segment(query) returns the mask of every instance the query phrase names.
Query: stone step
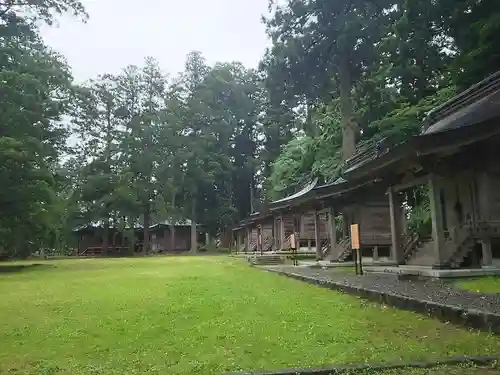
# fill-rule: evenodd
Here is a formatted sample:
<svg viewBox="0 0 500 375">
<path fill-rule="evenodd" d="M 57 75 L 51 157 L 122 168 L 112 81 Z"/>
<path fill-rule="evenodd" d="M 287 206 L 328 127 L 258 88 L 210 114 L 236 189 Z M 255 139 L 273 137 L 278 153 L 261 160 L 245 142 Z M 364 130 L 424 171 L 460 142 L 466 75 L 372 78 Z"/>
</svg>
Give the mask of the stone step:
<svg viewBox="0 0 500 375">
<path fill-rule="evenodd" d="M 247 258 L 250 263 L 254 265 L 275 265 L 284 264 L 285 262 L 285 257 L 279 256 L 267 255 L 263 255 L 261 256 L 252 256 Z"/>
</svg>

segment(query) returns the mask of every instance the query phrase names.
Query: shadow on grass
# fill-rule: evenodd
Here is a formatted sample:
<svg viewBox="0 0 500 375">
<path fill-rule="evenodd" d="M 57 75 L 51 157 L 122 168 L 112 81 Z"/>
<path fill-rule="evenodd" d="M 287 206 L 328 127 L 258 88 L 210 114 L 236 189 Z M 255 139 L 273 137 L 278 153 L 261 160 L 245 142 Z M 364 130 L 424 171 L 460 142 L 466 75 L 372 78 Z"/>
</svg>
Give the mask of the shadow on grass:
<svg viewBox="0 0 500 375">
<path fill-rule="evenodd" d="M 54 268 L 55 266 L 50 264 L 46 264 L 34 263 L 33 264 L 19 265 L 0 265 L 0 274 L 5 273 L 12 273 L 23 272 L 38 269 Z"/>
</svg>

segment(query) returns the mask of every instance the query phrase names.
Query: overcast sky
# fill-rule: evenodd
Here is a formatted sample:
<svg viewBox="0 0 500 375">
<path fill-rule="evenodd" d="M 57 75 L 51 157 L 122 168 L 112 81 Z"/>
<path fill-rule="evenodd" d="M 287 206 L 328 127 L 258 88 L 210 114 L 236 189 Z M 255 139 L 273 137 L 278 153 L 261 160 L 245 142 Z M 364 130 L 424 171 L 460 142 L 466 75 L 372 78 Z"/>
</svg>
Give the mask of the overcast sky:
<svg viewBox="0 0 500 375">
<path fill-rule="evenodd" d="M 157 59 L 166 73 L 175 74 L 183 69 L 186 54 L 193 50 L 200 50 L 210 64 L 220 61 L 239 61 L 249 68 L 256 67 L 268 43 L 260 17 L 267 12 L 268 0 L 82 0 L 90 17 L 86 25 L 69 16 L 63 16 L 56 26 L 42 28 L 42 33 L 47 43 L 65 56 L 72 68 L 75 80 L 79 82 L 103 73 L 115 73 L 128 64 L 140 64 L 147 55 Z"/>
</svg>

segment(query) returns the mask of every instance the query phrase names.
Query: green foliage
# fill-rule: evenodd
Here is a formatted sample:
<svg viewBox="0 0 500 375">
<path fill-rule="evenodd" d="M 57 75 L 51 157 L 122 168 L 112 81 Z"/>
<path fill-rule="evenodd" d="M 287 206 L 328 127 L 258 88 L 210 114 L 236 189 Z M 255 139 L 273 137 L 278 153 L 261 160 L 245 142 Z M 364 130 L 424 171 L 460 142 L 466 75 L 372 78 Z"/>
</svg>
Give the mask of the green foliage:
<svg viewBox="0 0 500 375">
<path fill-rule="evenodd" d="M 451 65 L 451 71 L 454 82 L 460 89 L 464 89 L 481 80 L 498 69 L 500 62 L 500 45 L 495 41 L 500 30 L 500 3 L 495 0 L 438 0 L 436 4 L 435 14 L 439 21 L 439 25 L 454 42 L 455 58 Z"/>
<path fill-rule="evenodd" d="M 418 233 L 421 238 L 428 238 L 431 236 L 432 226 L 432 222 L 430 214 L 430 204 L 427 187 L 424 184 L 413 188 L 408 193 L 407 198 L 407 202 L 409 209 L 409 216 L 407 222 L 407 228 L 410 233 Z"/>
<path fill-rule="evenodd" d="M 130 66 L 117 75 L 104 75 L 80 88 L 73 110 L 73 124 L 82 141 L 76 153 L 76 159 L 83 160 L 74 197 L 80 204 L 82 216 L 94 221 L 102 221 L 105 226 L 114 225 L 122 218 L 130 224 L 139 219 L 147 229 L 155 221 L 166 220 L 173 222 L 186 218 L 205 226 L 214 237 L 235 221 L 250 212 L 251 190 L 255 190 L 257 170 L 259 166 L 255 159 L 258 147 L 257 137 L 263 132 L 257 122 L 261 114 L 262 88 L 261 82 L 254 72 L 237 63 L 207 66 L 201 54 L 194 52 L 188 55 L 185 72 L 174 80 L 169 80 L 153 59 L 147 58 L 142 67 Z"/>
<path fill-rule="evenodd" d="M 0 209 L 2 213 L 0 221 L 0 252 L 2 257 L 9 256 L 23 257 L 38 249 L 53 245 L 59 236 L 61 220 L 58 214 L 59 200 L 54 170 L 60 153 L 64 148 L 66 131 L 61 122 L 62 116 L 68 111 L 68 105 L 72 92 L 70 72 L 63 59 L 44 45 L 31 24 L 16 13 L 19 4 L 28 4 L 15 1 L 5 4 L 0 2 L 0 96 L 4 99 L 0 100 L 0 178 L 2 182 L 2 188 L 0 192 Z M 52 6 L 50 2 L 29 2 L 34 18 L 47 17 L 47 13 Z M 62 6 L 54 11 L 65 10 Z"/>
<path fill-rule="evenodd" d="M 312 116 L 313 119 L 321 130 L 321 134 L 318 138 L 318 143 L 314 163 L 312 168 L 313 174 L 319 177 L 325 182 L 332 182 L 338 178 L 340 174 L 342 163 L 342 127 L 341 122 L 342 116 L 338 101 L 335 101 L 329 105 L 321 105 L 315 110 Z"/>
<path fill-rule="evenodd" d="M 311 178 L 310 172 L 313 166 L 315 158 L 317 146 L 317 141 L 310 137 L 305 136 L 294 139 L 284 146 L 281 153 L 272 166 L 273 169 L 270 178 L 273 190 L 269 193 L 272 199 L 276 199 L 293 193 L 292 188 L 308 182 Z"/>
<path fill-rule="evenodd" d="M 407 222 L 407 227 L 410 233 L 417 233 L 423 238 L 427 238 L 431 235 L 432 225 L 428 204 L 425 204 L 414 207 L 410 212 L 410 216 Z"/>
<path fill-rule="evenodd" d="M 54 21 L 55 14 L 70 13 L 85 21 L 88 17 L 82 4 L 81 1 L 75 0 L 4 0 L 0 2 L 0 19 L 7 20 L 12 22 L 16 19 L 22 19 L 26 18 L 32 21 L 43 21 L 51 25 Z"/>
<path fill-rule="evenodd" d="M 375 137 L 386 137 L 390 139 L 395 143 L 399 143 L 407 140 L 412 136 L 419 134 L 422 130 L 421 124 L 424 117 L 430 110 L 442 104 L 456 95 L 456 91 L 454 87 L 451 86 L 440 89 L 436 94 L 425 97 L 417 103 L 413 105 L 408 102 L 404 102 L 398 105 L 394 110 L 389 113 L 382 119 L 371 123 L 370 126 L 374 131 Z"/>
<path fill-rule="evenodd" d="M 53 182 L 51 173 L 45 168 L 41 169 L 38 165 L 40 161 L 38 154 L 34 153 L 33 146 L 19 140 L 4 136 L 0 138 L 0 178 L 2 182 L 2 188 L 0 194 L 0 207 L 2 207 L 2 214 L 0 220 L 0 255 L 4 256 L 7 254 L 20 257 L 28 255 L 32 251 L 38 249 L 39 241 L 47 240 L 50 229 L 51 219 L 50 207 L 54 201 Z"/>
</svg>

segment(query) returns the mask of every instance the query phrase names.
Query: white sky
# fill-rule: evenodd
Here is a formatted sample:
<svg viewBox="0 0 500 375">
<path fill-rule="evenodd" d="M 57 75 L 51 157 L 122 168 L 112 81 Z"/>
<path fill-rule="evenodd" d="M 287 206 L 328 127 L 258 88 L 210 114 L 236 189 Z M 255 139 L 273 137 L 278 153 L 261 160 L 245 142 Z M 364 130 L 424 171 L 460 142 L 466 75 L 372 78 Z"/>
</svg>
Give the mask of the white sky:
<svg viewBox="0 0 500 375">
<path fill-rule="evenodd" d="M 265 28 L 261 21 L 261 16 L 267 13 L 268 0 L 82 0 L 90 17 L 86 25 L 69 15 L 63 16 L 55 26 L 42 28 L 42 34 L 46 42 L 56 50 L 64 55 L 72 69 L 75 80 L 79 82 L 103 73 L 116 73 L 122 68 L 130 64 L 140 65 L 146 56 L 151 56 L 157 59 L 166 73 L 173 74 L 182 71 L 187 53 L 193 50 L 201 51 L 210 65 L 218 61 L 239 61 L 249 68 L 256 67 L 268 43 L 265 33 Z"/>
</svg>

